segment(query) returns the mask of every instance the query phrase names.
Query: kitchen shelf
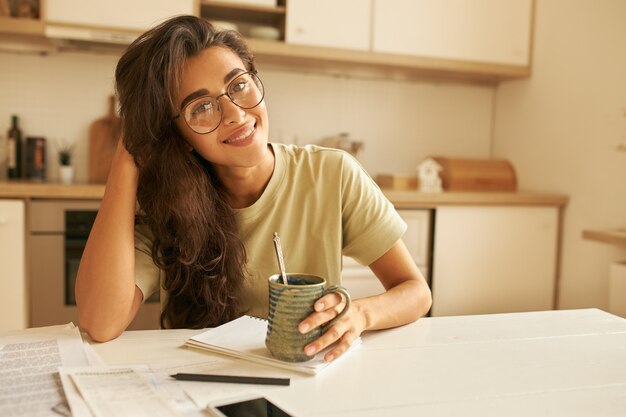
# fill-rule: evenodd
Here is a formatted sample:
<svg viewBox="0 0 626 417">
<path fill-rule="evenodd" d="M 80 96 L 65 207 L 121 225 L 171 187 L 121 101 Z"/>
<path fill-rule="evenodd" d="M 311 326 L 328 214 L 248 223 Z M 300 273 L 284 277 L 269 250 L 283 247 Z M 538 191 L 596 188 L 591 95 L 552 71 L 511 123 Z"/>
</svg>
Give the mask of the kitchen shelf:
<svg viewBox="0 0 626 417">
<path fill-rule="evenodd" d="M 583 239 L 591 240 L 614 245 L 626 247 L 626 229 L 622 228 L 623 229 L 614 229 L 592 230 L 583 230 Z"/>
<path fill-rule="evenodd" d="M 284 21 L 286 10 L 285 6 L 277 6 L 273 7 L 249 5 L 207 0 L 203 0 L 200 5 L 201 11 L 201 16 L 210 20 L 210 19 L 233 21 L 243 21 L 261 24 L 276 24 Z"/>
</svg>

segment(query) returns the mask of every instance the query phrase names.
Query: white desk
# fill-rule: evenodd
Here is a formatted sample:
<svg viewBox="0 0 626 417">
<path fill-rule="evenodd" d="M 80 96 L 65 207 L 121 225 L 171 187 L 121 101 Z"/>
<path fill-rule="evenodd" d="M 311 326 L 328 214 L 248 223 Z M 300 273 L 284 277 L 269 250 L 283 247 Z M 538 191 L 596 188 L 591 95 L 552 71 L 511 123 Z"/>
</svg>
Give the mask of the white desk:
<svg viewBox="0 0 626 417">
<path fill-rule="evenodd" d="M 626 320 L 595 309 L 577 310 L 469 316 L 425 318 L 405 327 L 363 334 L 363 346 L 344 360 L 315 377 L 281 371 L 237 361 L 218 371 L 223 373 L 290 376 L 291 387 L 268 387 L 258 386 L 258 390 L 279 401 L 300 416 L 497 416 L 626 416 Z M 147 363 L 152 365 L 197 363 L 210 358 L 210 354 L 179 347 L 198 330 L 167 330 L 163 331 L 130 331 L 113 341 L 92 346 L 110 364 Z M 209 391 L 212 383 L 194 382 L 188 384 L 203 384 Z"/>
</svg>

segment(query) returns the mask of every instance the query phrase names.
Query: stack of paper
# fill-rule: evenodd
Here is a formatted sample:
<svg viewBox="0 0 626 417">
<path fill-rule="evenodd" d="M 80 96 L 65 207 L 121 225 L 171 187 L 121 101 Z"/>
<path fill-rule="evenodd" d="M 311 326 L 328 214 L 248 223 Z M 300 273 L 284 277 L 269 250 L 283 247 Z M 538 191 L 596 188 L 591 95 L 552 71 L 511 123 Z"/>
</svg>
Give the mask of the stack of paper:
<svg viewBox="0 0 626 417">
<path fill-rule="evenodd" d="M 206 331 L 187 340 L 186 345 L 192 347 L 277 367 L 314 375 L 331 365 L 344 358 L 361 344 L 361 338 L 355 340 L 348 351 L 338 359 L 329 363 L 323 360 L 324 355 L 330 348 L 318 353 L 311 361 L 295 363 L 283 361 L 273 358 L 265 345 L 265 340 L 267 329 L 267 321 L 249 316 L 243 316 L 216 328 Z"/>
<path fill-rule="evenodd" d="M 90 416 L 103 417 L 180 417 L 181 415 L 166 399 L 146 377 L 151 374 L 151 370 L 146 366 L 136 365 L 138 366 L 112 366 L 60 368 L 60 373 L 70 406 L 74 417 Z"/>
<path fill-rule="evenodd" d="M 35 416 L 69 414 L 69 412 L 58 375 L 58 367 L 62 365 L 85 366 L 91 363 L 88 357 L 94 357 L 86 349 L 78 329 L 72 323 L 65 325 L 31 329 L 0 334 L 0 416 Z"/>
</svg>

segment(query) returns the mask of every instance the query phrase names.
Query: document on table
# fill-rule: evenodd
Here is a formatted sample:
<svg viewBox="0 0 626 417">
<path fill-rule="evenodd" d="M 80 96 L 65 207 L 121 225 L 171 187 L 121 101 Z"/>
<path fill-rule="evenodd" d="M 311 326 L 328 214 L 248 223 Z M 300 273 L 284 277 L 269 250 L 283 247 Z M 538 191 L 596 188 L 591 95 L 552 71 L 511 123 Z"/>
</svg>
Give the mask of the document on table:
<svg viewBox="0 0 626 417">
<path fill-rule="evenodd" d="M 93 368 L 70 372 L 70 377 L 94 416 L 99 417 L 178 417 L 181 415 L 169 405 L 141 373 L 142 370 L 129 367 L 122 367 L 116 368 L 107 367 L 103 368 Z"/>
<path fill-rule="evenodd" d="M 194 370 L 205 370 L 212 367 L 211 360 L 196 364 L 190 364 L 180 367 L 156 369 L 146 365 L 115 365 L 84 367 L 60 367 L 59 372 L 66 396 L 72 412 L 72 417 L 91 417 L 103 415 L 95 413 L 93 405 L 110 394 L 116 395 L 112 401 L 120 402 L 116 406 L 122 406 L 126 411 L 135 406 L 124 402 L 129 400 L 120 397 L 115 393 L 125 382 L 117 379 L 116 375 L 121 375 L 124 379 L 129 379 L 129 371 L 135 372 L 134 378 L 141 376 L 141 384 L 131 386 L 123 391 L 124 396 L 132 396 L 131 400 L 143 401 L 152 397 L 155 392 L 159 399 L 149 405 L 176 411 L 175 416 L 182 415 L 186 417 L 204 417 L 205 415 L 201 410 L 185 392 L 181 383 L 168 376 L 176 372 L 190 368 Z M 162 416 L 150 409 L 146 411 L 127 411 L 128 415 L 139 416 L 147 415 L 154 416 Z M 81 390 L 79 378 L 87 381 L 92 386 Z M 112 415 L 126 415 L 118 410 L 105 410 L 105 412 L 111 411 Z M 94 397 L 94 388 L 101 391 Z M 140 385 L 144 386 L 140 390 L 132 391 Z M 149 388 L 145 387 L 143 382 L 148 382 Z M 215 361 L 218 365 L 222 361 Z M 167 416 L 172 414 L 163 414 Z"/>
<path fill-rule="evenodd" d="M 89 364 L 79 330 L 72 323 L 65 325 L 31 329 L 0 334 L 0 415 L 4 417 L 15 416 L 25 416 L 29 417 L 52 416 L 58 417 L 60 413 L 68 411 L 57 371 L 60 365 L 77 366 L 85 366 Z"/>
</svg>

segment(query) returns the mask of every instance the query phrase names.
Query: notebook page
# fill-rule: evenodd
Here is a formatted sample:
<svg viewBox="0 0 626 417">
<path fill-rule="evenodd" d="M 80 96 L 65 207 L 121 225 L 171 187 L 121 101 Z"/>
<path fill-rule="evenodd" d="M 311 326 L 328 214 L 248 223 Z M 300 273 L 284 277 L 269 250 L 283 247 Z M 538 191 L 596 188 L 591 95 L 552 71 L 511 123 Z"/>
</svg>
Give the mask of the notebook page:
<svg viewBox="0 0 626 417">
<path fill-rule="evenodd" d="M 329 365 L 323 358 L 325 353 L 332 348 L 332 346 L 319 353 L 313 358 L 306 362 L 295 363 L 282 361 L 274 358 L 266 347 L 265 342 L 267 327 L 267 321 L 249 316 L 244 316 L 192 337 L 188 340 L 187 345 L 254 361 L 310 374 L 315 374 Z M 361 343 L 361 338 L 358 338 L 344 355 L 357 348 Z"/>
</svg>

